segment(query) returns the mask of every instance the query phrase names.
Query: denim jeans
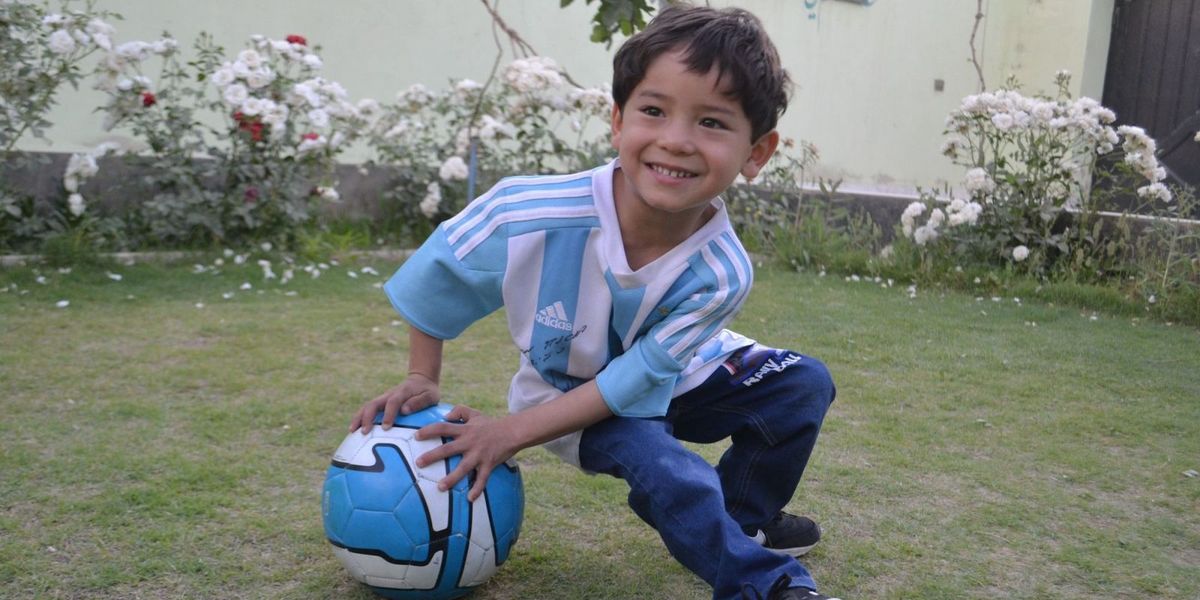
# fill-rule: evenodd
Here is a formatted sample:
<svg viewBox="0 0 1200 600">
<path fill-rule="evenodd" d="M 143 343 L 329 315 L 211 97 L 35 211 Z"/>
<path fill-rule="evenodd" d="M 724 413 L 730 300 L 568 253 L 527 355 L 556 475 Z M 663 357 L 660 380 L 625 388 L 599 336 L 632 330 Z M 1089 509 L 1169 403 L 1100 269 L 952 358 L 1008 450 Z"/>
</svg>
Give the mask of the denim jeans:
<svg viewBox="0 0 1200 600">
<path fill-rule="evenodd" d="M 652 419 L 613 417 L 585 429 L 579 446 L 582 468 L 624 479 L 630 487 L 628 502 L 637 515 L 657 530 L 673 557 L 712 586 L 714 599 L 738 598 L 745 583 L 764 593 L 783 574 L 791 576 L 793 586 L 817 588 L 808 570 L 792 557 L 763 548 L 746 533 L 753 533 L 783 509 L 795 492 L 817 438 L 824 417 L 836 394 L 832 379 L 821 361 L 791 352 L 758 346 L 741 350 L 698 387 L 674 399 L 665 417 Z M 713 443 L 730 437 L 732 443 L 715 467 L 680 442 Z"/>
</svg>

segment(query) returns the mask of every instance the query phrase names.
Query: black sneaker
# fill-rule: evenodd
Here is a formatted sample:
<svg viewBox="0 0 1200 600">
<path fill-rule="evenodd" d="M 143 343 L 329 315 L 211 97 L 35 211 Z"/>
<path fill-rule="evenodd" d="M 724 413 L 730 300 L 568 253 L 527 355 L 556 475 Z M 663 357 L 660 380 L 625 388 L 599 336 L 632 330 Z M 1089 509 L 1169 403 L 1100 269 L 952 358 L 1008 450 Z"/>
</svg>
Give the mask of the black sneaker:
<svg viewBox="0 0 1200 600">
<path fill-rule="evenodd" d="M 761 595 L 756 588 L 749 584 L 742 585 L 742 600 L 841 600 L 840 598 L 826 596 L 808 588 L 800 587 L 788 587 L 791 582 L 790 577 L 786 574 L 780 576 L 769 589 L 765 599 Z"/>
<path fill-rule="evenodd" d="M 821 536 L 819 526 L 812 520 L 806 517 L 792 515 L 781 511 L 774 519 L 752 536 L 759 544 L 770 549 L 787 554 L 794 557 L 799 557 L 809 552 L 818 542 Z"/>
</svg>

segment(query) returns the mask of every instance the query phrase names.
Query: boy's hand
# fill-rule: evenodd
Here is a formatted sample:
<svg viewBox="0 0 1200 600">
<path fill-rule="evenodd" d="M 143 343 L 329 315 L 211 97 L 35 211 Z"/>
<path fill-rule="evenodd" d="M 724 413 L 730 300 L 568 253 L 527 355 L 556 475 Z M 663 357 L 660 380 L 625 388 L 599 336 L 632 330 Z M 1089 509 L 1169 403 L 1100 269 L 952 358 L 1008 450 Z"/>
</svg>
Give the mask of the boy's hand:
<svg viewBox="0 0 1200 600">
<path fill-rule="evenodd" d="M 440 395 L 438 383 L 418 373 L 412 373 L 405 381 L 372 400 L 365 403 L 352 419 L 349 430 L 352 432 L 360 428 L 363 434 L 368 433 L 373 425 L 375 416 L 382 409 L 383 415 L 381 424 L 385 430 L 390 429 L 398 414 L 407 415 L 438 403 Z"/>
<path fill-rule="evenodd" d="M 438 483 L 439 490 L 446 491 L 473 471 L 477 474 L 468 493 L 468 500 L 473 502 L 483 493 L 488 478 L 495 467 L 510 458 L 521 449 L 511 429 L 505 421 L 492 419 L 483 415 L 480 411 L 461 405 L 452 409 L 445 417 L 446 421 L 425 426 L 416 432 L 416 438 L 422 440 L 442 437 L 454 439 L 418 457 L 416 466 L 421 467 L 457 455 L 462 457 L 457 467 Z"/>
</svg>

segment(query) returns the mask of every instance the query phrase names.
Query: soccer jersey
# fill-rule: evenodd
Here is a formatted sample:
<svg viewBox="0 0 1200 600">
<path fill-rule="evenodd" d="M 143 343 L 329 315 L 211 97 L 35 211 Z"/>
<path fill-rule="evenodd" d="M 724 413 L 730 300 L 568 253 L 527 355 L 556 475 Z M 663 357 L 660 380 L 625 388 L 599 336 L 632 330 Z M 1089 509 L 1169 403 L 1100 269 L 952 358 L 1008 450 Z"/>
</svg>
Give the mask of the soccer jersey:
<svg viewBox="0 0 1200 600">
<path fill-rule="evenodd" d="M 714 198 L 715 214 L 688 239 L 649 264 L 633 271 L 626 260 L 612 192 L 613 175 L 620 163 L 615 162 L 577 174 L 506 178 L 436 230 L 383 287 L 397 311 L 414 327 L 441 340 L 454 338 L 473 322 L 504 306 L 512 339 L 520 352 L 519 366 L 509 388 L 509 408 L 513 413 L 547 401 L 593 378 L 613 414 L 636 417 L 664 416 L 672 398 L 698 385 L 733 352 L 754 342 L 724 328 L 745 301 L 752 282 L 752 264 L 732 229 L 722 201 Z M 578 464 L 578 431 L 546 445 L 570 463 Z"/>
</svg>

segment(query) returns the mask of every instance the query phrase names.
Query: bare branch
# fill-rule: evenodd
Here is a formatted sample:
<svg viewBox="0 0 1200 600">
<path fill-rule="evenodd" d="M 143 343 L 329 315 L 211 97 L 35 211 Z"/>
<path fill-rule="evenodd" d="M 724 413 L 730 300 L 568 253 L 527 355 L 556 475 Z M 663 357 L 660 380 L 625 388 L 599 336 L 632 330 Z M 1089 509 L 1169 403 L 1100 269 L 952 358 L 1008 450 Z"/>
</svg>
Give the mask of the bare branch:
<svg viewBox="0 0 1200 600">
<path fill-rule="evenodd" d="M 986 91 L 986 85 L 984 77 L 983 70 L 977 55 L 976 42 L 976 36 L 982 21 L 985 16 L 983 9 L 983 4 L 984 0 L 977 0 L 977 9 L 970 39 L 971 59 L 977 74 L 979 81 L 979 92 Z"/>
<path fill-rule="evenodd" d="M 494 5 L 489 4 L 487 0 L 480 0 L 493 20 L 494 29 L 499 28 L 508 36 L 514 57 L 527 57 L 540 55 L 518 32 L 507 24 L 499 14 Z M 584 88 L 568 74 L 560 64 L 560 70 L 565 79 L 572 85 L 578 88 Z"/>
</svg>

